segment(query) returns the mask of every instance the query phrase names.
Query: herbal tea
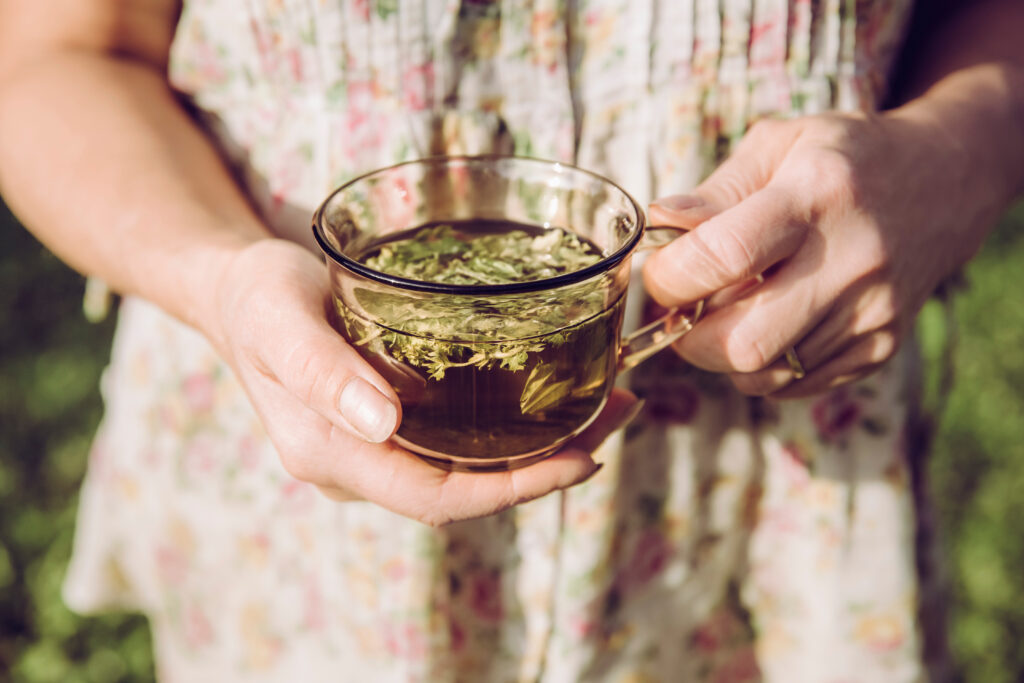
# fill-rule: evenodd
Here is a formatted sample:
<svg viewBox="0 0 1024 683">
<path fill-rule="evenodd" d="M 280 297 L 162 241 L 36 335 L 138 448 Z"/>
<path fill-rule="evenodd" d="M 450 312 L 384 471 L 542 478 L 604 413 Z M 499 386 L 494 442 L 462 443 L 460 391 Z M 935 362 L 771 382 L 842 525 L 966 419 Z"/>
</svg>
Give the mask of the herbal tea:
<svg viewBox="0 0 1024 683">
<path fill-rule="evenodd" d="M 608 395 L 616 371 L 618 334 L 625 296 L 606 302 L 604 287 L 585 282 L 571 289 L 527 296 L 481 297 L 464 295 L 424 298 L 355 287 L 351 307 L 336 300 L 336 324 L 359 351 L 396 388 L 404 409 L 398 439 L 424 455 L 479 460 L 487 470 L 486 461 L 547 453 L 574 435 L 595 416 Z M 415 280 L 464 285 L 497 285 L 550 278 L 579 270 L 603 258 L 597 247 L 570 232 L 502 221 L 476 220 L 428 225 L 394 234 L 365 248 L 358 260 L 378 271 Z"/>
</svg>

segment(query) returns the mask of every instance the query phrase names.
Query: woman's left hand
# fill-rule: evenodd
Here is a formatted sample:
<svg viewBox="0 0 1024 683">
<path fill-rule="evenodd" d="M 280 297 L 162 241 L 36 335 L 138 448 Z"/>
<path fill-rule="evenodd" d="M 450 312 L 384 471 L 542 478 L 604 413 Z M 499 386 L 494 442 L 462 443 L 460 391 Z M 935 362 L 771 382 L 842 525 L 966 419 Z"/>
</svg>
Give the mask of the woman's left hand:
<svg viewBox="0 0 1024 683">
<path fill-rule="evenodd" d="M 664 198 L 651 205 L 651 222 L 683 227 L 690 231 L 649 258 L 643 270 L 648 291 L 664 306 L 708 298 L 711 312 L 675 345 L 682 358 L 704 369 L 726 373 L 743 393 L 784 398 L 808 396 L 867 375 L 892 357 L 913 326 L 917 312 L 938 284 L 977 251 L 985 231 L 978 226 L 998 215 L 999 197 L 970 174 L 967 156 L 970 141 L 952 140 L 926 121 L 897 115 L 832 114 L 785 121 L 763 121 L 754 125 L 730 158 L 691 194 Z M 784 354 L 792 348 L 807 372 L 798 382 Z"/>
</svg>

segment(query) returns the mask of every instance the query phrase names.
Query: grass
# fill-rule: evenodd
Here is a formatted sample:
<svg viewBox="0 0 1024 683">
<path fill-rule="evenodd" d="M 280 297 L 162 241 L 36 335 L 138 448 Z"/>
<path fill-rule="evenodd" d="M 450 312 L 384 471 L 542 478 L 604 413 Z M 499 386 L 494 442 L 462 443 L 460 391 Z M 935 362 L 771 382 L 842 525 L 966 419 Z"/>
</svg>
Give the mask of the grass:
<svg viewBox="0 0 1024 683">
<path fill-rule="evenodd" d="M 110 320 L 96 326 L 85 321 L 80 312 L 82 281 L 15 224 L 0 205 L 0 309 L 8 316 L 0 331 L 0 670 L 18 683 L 126 683 L 153 679 L 149 631 L 142 617 L 118 615 L 87 619 L 70 613 L 60 601 L 59 589 L 70 551 L 77 491 L 84 470 L 87 446 L 101 413 L 97 384 L 107 357 L 113 328 Z M 929 467 L 931 491 L 936 503 L 952 592 L 950 636 L 961 680 L 1010 683 L 1024 679 L 1024 574 L 1024 414 L 1024 291 L 1019 281 L 1024 255 L 1024 205 L 1011 212 L 967 271 L 968 288 L 954 300 L 960 335 L 954 362 L 956 385 L 948 396 Z M 935 359 L 945 330 L 934 304 L 921 317 L 923 349 Z"/>
<path fill-rule="evenodd" d="M 0 330 L 0 586 L 0 672 L 7 672 L 12 680 L 39 683 L 110 683 L 153 680 L 153 666 L 147 625 L 142 617 L 118 615 L 87 619 L 72 614 L 60 600 L 59 591 L 70 552 L 78 487 L 84 474 L 86 449 L 100 416 L 98 380 L 109 353 L 114 321 L 92 326 L 81 315 L 82 280 L 16 225 L 0 204 L 0 310 L 8 314 Z"/>
</svg>

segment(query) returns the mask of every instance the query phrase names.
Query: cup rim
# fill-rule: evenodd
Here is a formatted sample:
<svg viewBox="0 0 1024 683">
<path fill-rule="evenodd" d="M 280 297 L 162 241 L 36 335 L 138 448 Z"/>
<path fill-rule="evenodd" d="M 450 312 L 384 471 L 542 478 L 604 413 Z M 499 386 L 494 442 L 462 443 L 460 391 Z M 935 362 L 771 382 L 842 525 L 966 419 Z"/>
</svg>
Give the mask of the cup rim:
<svg viewBox="0 0 1024 683">
<path fill-rule="evenodd" d="M 312 217 L 312 229 L 314 238 L 325 255 L 343 268 L 374 281 L 407 290 L 464 295 L 507 294 L 542 291 L 582 282 L 613 268 L 631 254 L 641 239 L 646 225 L 646 215 L 633 196 L 619 185 L 605 176 L 569 163 L 527 156 L 500 154 L 478 155 L 435 155 L 406 161 L 369 171 L 353 178 L 334 189 L 317 208 Z M 615 252 L 582 269 L 543 279 L 492 285 L 471 285 L 442 283 L 411 279 L 374 270 L 336 250 L 327 240 L 323 223 L 326 208 L 337 195 L 369 177 L 405 166 L 416 165 L 463 163 L 470 164 L 504 160 L 537 164 L 557 168 L 563 168 L 588 176 L 612 187 L 623 195 L 634 209 L 637 219 L 637 229 Z"/>
</svg>

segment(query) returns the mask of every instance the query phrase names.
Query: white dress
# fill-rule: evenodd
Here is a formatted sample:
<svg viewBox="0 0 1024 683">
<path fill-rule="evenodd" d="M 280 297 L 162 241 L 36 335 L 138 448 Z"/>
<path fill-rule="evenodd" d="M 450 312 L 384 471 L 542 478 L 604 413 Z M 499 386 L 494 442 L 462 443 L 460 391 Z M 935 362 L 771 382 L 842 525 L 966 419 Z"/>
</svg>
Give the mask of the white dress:
<svg viewBox="0 0 1024 683">
<path fill-rule="evenodd" d="M 161 681 L 241 681 L 766 681 L 792 683 L 915 681 L 923 679 L 914 549 L 915 517 L 905 435 L 913 401 L 906 354 L 867 380 L 812 400 L 774 404 L 741 396 L 722 378 L 693 370 L 667 352 L 631 373 L 631 383 L 648 402 L 638 421 L 603 447 L 604 469 L 588 483 L 487 518 L 433 530 L 367 503 L 333 503 L 286 474 L 235 378 L 201 337 L 143 301 L 122 304 L 111 365 L 102 383 L 107 406 L 84 487 L 66 599 L 77 610 L 134 607 L 151 617 Z M 266 220 L 279 235 L 309 244 L 309 214 L 332 187 L 363 171 L 431 153 L 506 151 L 574 162 L 613 178 L 642 201 L 692 189 L 757 117 L 876 107 L 904 31 L 910 1 L 710 0 L 417 0 L 187 0 L 173 49 L 171 80 L 191 101 Z"/>
</svg>

